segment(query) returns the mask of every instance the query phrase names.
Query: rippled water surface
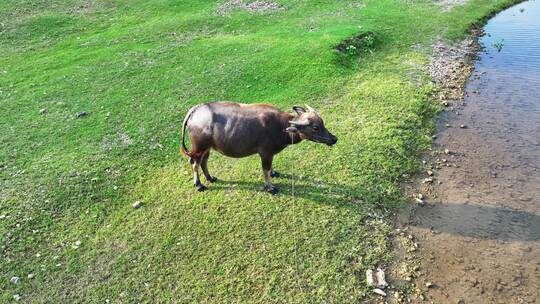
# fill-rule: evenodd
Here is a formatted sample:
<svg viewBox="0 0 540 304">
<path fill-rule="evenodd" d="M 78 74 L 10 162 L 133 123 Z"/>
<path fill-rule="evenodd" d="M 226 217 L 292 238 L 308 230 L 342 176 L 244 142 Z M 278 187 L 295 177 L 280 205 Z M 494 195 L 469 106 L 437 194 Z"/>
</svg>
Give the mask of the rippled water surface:
<svg viewBox="0 0 540 304">
<path fill-rule="evenodd" d="M 505 91 L 515 91 L 511 85 L 516 85 L 521 88 L 525 84 L 530 84 L 535 86 L 530 88 L 534 92 L 540 92 L 540 1 L 528 1 L 502 12 L 490 20 L 484 28 L 487 35 L 481 38 L 481 42 L 486 48 L 487 53 L 482 55 L 480 60 L 477 65 L 478 69 L 493 73 L 497 81 L 509 88 Z M 522 91 L 520 95 L 538 97 Z"/>
</svg>

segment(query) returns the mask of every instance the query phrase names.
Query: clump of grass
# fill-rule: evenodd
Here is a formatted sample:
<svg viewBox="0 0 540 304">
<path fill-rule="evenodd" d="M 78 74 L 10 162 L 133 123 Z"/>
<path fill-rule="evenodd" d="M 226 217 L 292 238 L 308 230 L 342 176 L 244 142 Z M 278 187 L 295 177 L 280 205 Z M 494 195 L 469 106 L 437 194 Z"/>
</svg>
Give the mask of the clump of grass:
<svg viewBox="0 0 540 304">
<path fill-rule="evenodd" d="M 363 32 L 346 39 L 340 43 L 336 46 L 336 50 L 344 54 L 351 56 L 355 56 L 361 54 L 365 52 L 373 53 L 377 42 L 375 33 L 371 31 L 366 31 L 368 32 Z"/>
</svg>

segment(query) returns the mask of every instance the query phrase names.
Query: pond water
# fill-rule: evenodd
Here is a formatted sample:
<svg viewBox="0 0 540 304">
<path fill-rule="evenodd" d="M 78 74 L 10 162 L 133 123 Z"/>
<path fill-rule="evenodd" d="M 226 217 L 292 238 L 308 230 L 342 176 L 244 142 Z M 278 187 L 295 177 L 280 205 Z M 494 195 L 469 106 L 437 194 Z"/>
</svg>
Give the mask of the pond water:
<svg viewBox="0 0 540 304">
<path fill-rule="evenodd" d="M 412 231 L 419 237 L 426 278 L 441 287 L 429 291 L 430 299 L 440 304 L 464 299 L 466 303 L 538 303 L 540 280 L 540 1 L 528 1 L 510 8 L 493 17 L 485 26 L 485 35 L 479 40 L 484 48 L 475 62 L 475 70 L 467 85 L 463 103 L 441 117 L 435 148 L 439 150 L 448 149 L 452 153 L 441 156 L 446 162 L 435 174 L 434 190 L 425 207 L 418 208 L 414 216 L 415 226 Z"/>
</svg>

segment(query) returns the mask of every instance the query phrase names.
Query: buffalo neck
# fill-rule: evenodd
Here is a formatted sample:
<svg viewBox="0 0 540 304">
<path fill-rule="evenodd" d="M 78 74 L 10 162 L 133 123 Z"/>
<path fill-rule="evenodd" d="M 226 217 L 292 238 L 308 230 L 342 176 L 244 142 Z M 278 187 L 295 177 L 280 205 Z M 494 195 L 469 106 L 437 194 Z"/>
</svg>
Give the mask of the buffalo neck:
<svg viewBox="0 0 540 304">
<path fill-rule="evenodd" d="M 285 146 L 293 144 L 296 144 L 302 141 L 302 138 L 300 137 L 298 133 L 293 133 L 284 131 L 284 135 L 283 138 L 284 142 L 282 143 L 284 147 Z M 282 126 L 283 130 L 284 130 L 290 126 L 289 120 L 290 121 L 294 120 L 294 116 L 287 113 L 283 118 L 282 121 Z"/>
</svg>

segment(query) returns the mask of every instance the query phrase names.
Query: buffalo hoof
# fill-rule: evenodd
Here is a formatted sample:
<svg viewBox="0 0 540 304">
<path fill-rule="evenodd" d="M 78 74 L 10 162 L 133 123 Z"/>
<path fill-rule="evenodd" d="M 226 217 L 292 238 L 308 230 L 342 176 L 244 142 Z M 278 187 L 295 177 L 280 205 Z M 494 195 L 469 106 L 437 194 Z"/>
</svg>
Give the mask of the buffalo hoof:
<svg viewBox="0 0 540 304">
<path fill-rule="evenodd" d="M 273 178 L 277 178 L 281 176 L 281 174 L 279 172 L 275 171 L 271 171 L 270 176 Z"/>
<path fill-rule="evenodd" d="M 274 195 L 278 194 L 279 190 L 279 188 L 275 186 L 266 186 L 265 188 L 267 192 L 273 195 Z"/>
<path fill-rule="evenodd" d="M 197 189 L 197 191 L 202 192 L 208 189 L 207 188 L 207 187 L 202 184 L 197 185 L 195 186 Z"/>
<path fill-rule="evenodd" d="M 208 179 L 207 180 L 211 183 L 213 183 L 217 181 L 218 179 L 215 177 L 212 176 Z"/>
</svg>

